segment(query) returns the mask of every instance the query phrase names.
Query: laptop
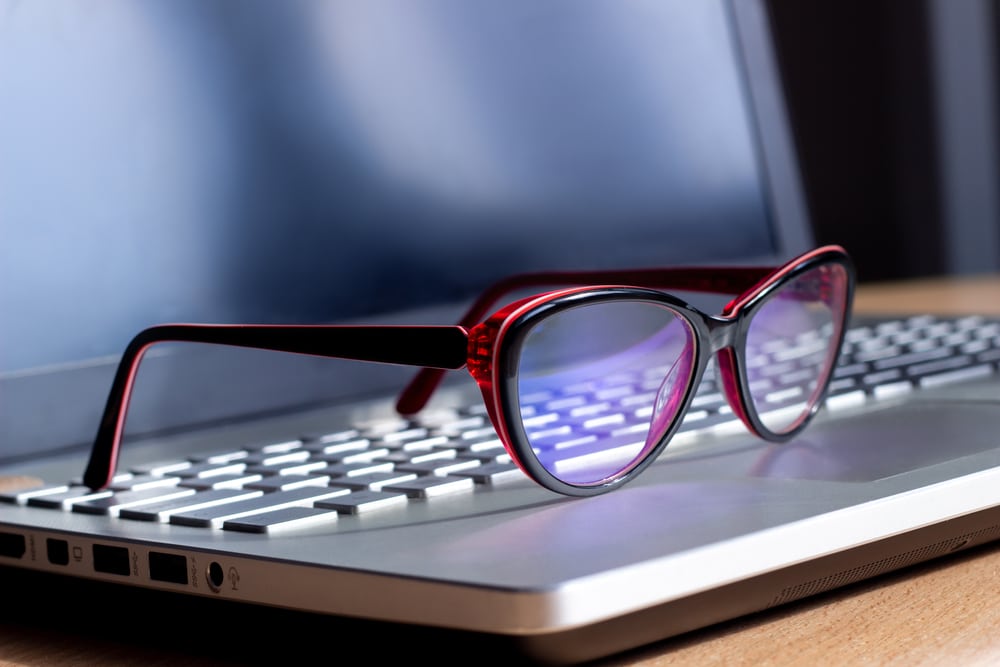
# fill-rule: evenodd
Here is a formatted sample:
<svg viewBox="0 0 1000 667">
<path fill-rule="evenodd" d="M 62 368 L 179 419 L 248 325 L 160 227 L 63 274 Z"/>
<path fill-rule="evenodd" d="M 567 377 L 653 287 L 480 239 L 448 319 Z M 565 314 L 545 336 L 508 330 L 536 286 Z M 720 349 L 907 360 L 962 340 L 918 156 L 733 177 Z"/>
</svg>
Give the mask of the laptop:
<svg viewBox="0 0 1000 667">
<path fill-rule="evenodd" d="M 112 498 L 91 496 L 81 481 L 120 354 L 140 328 L 163 322 L 450 324 L 485 287 L 515 272 L 704 264 L 774 266 L 814 246 L 763 1 L 329 3 L 141 2 L 6 5 L 0 19 L 0 307 L 4 313 L 0 373 L 0 566 L 93 609 L 112 597 L 130 609 L 168 609 L 197 626 L 239 617 L 254 635 L 238 656 L 293 655 L 289 627 L 320 637 L 385 632 L 371 641 L 385 657 L 430 650 L 443 659 L 479 652 L 559 665 L 611 658 L 631 649 L 990 541 L 1000 535 L 995 400 L 998 323 L 982 317 L 853 318 L 828 400 L 806 432 L 779 446 L 755 438 L 723 412 L 683 427 L 661 457 L 628 484 L 603 495 L 572 499 L 536 485 L 506 459 L 468 374 L 453 372 L 424 412 L 402 419 L 393 407 L 414 369 L 208 345 L 163 345 L 150 350 L 140 367 L 128 419 Z M 233 480 L 261 465 L 298 480 L 316 441 L 360 478 L 359 463 L 393 471 L 402 450 L 420 455 L 421 476 L 455 486 L 331 510 L 327 521 L 257 532 L 219 518 L 184 522 L 142 493 L 249 489 Z M 716 312 L 717 296 L 688 293 L 691 303 Z M 477 457 L 455 455 L 456 441 L 471 446 Z M 434 466 L 459 460 L 476 462 L 461 469 Z M 114 627 L 131 627 L 119 607 Z"/>
</svg>

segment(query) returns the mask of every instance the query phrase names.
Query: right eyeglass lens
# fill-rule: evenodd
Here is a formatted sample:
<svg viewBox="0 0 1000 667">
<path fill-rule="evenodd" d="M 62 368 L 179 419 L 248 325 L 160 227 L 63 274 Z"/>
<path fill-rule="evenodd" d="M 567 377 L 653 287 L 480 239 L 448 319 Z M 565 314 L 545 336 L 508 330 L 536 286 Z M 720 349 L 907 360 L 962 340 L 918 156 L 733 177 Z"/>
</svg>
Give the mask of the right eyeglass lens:
<svg viewBox="0 0 1000 667">
<path fill-rule="evenodd" d="M 773 433 L 782 434 L 795 429 L 808 417 L 821 397 L 821 393 L 838 357 L 837 335 L 842 325 L 848 281 L 846 269 L 837 263 L 817 267 L 798 276 L 772 295 L 756 312 L 749 326 L 747 338 L 746 363 L 750 397 L 762 424 Z"/>
<path fill-rule="evenodd" d="M 585 486 L 603 483 L 628 470 L 656 445 L 677 416 L 694 371 L 696 350 L 694 333 L 686 319 L 668 307 L 653 302 L 621 300 L 590 303 L 555 312 L 534 324 L 523 340 L 518 367 L 518 397 L 526 436 L 541 465 L 563 483 Z"/>
</svg>

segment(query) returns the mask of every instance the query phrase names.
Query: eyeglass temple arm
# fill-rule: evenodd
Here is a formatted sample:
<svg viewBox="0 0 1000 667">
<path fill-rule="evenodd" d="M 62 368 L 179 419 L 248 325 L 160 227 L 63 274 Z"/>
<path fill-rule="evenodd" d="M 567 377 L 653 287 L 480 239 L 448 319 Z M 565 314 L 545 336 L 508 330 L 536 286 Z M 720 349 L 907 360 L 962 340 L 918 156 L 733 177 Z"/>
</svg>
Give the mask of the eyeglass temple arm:
<svg viewBox="0 0 1000 667">
<path fill-rule="evenodd" d="M 214 325 L 177 324 L 151 327 L 139 333 L 128 345 L 119 363 L 83 478 L 84 484 L 93 489 L 103 488 L 109 484 L 117 467 L 117 460 L 134 379 L 142 356 L 154 344 L 169 342 L 193 342 L 269 350 L 343 359 L 446 369 L 461 369 L 467 362 L 468 332 L 461 326 L 386 326 L 319 325 L 301 326 L 267 325 Z"/>
<path fill-rule="evenodd" d="M 758 283 L 774 271 L 775 267 L 731 267 L 681 267 L 615 270 L 552 272 L 538 272 L 513 275 L 490 286 L 474 301 L 459 321 L 459 325 L 468 329 L 478 324 L 498 301 L 506 295 L 522 289 L 542 287 L 600 284 L 623 284 L 641 287 L 668 288 L 683 291 L 724 294 L 741 294 Z M 417 373 L 399 395 L 396 407 L 400 414 L 414 414 L 423 408 L 443 377 L 443 370 L 425 367 Z"/>
</svg>

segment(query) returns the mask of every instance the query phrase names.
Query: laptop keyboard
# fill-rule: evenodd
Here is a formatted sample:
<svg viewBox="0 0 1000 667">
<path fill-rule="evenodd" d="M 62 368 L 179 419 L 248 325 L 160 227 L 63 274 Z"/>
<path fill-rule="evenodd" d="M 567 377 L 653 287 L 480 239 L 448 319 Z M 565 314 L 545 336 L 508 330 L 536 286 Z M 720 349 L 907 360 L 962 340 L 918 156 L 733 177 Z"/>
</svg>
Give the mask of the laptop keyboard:
<svg viewBox="0 0 1000 667">
<path fill-rule="evenodd" d="M 286 441 L 228 449 L 136 468 L 119 473 L 107 490 L 93 492 L 77 480 L 0 494 L 0 501 L 56 510 L 110 516 L 122 521 L 158 522 L 206 529 L 264 533 L 334 521 L 341 515 L 379 511 L 414 501 L 431 501 L 435 496 L 481 490 L 524 475 L 510 460 L 480 404 L 462 409 L 433 412 L 410 419 L 389 419 L 321 433 L 296 435 Z M 923 316 L 852 326 L 826 402 L 829 408 L 887 398 L 905 392 L 984 377 L 997 372 L 1000 361 L 1000 321 L 976 316 L 953 318 Z M 642 424 L 643 410 L 651 400 L 647 393 L 659 382 L 656 368 L 645 378 L 617 378 L 609 386 L 576 388 L 562 396 L 540 395 L 524 415 L 527 429 L 565 438 L 563 422 L 586 423 L 589 428 L 618 428 L 625 437 L 634 424 Z M 718 389 L 710 368 L 675 439 L 707 429 L 743 429 Z M 796 368 L 785 360 L 772 362 L 776 409 L 782 408 L 781 376 L 795 376 Z"/>
</svg>

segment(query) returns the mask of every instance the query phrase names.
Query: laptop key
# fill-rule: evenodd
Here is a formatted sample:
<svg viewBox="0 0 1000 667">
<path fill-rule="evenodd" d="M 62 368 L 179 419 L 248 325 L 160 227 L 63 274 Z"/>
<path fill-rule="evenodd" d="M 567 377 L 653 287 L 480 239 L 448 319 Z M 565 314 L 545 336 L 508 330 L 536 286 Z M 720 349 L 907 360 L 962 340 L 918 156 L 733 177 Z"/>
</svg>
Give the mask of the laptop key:
<svg viewBox="0 0 1000 667">
<path fill-rule="evenodd" d="M 399 443 L 424 439 L 428 434 L 428 429 L 421 427 L 413 427 L 402 430 L 399 430 L 383 433 L 381 439 L 383 443 Z"/>
<path fill-rule="evenodd" d="M 460 470 L 466 470 L 479 466 L 480 462 L 476 459 L 447 459 L 439 460 L 433 459 L 420 462 L 403 463 L 396 466 L 396 470 L 402 472 L 411 472 L 421 475 L 429 475 L 444 476 Z"/>
<path fill-rule="evenodd" d="M 243 472 L 247 467 L 245 462 L 241 461 L 232 461 L 223 463 L 207 462 L 194 463 L 188 467 L 174 472 L 173 474 L 184 479 L 191 478 L 202 478 L 220 475 L 238 473 Z"/>
<path fill-rule="evenodd" d="M 279 454 L 292 451 L 302 447 L 303 441 L 298 438 L 292 438 L 287 440 L 276 440 L 246 445 L 245 449 L 253 453 L 269 455 L 272 454 Z"/>
<path fill-rule="evenodd" d="M 456 448 L 456 454 L 459 456 L 470 454 L 492 454 L 501 455 L 508 452 L 502 441 L 494 435 L 493 439 L 482 440 L 470 443 Z"/>
<path fill-rule="evenodd" d="M 319 526 L 336 521 L 339 515 L 336 511 L 312 507 L 295 506 L 276 510 L 225 521 L 222 526 L 223 530 L 257 533 L 274 533 L 292 529 Z"/>
<path fill-rule="evenodd" d="M 921 388 L 934 387 L 959 382 L 964 382 L 979 378 L 988 376 L 993 373 L 993 369 L 990 365 L 980 364 L 980 365 L 960 367 L 954 370 L 934 373 L 921 376 L 918 381 Z"/>
<path fill-rule="evenodd" d="M 357 514 L 373 510 L 405 504 L 409 498 L 404 494 L 370 490 L 359 490 L 342 496 L 316 501 L 315 507 L 334 510 L 348 514 Z"/>
<path fill-rule="evenodd" d="M 187 479 L 180 483 L 179 486 L 200 490 L 204 490 L 226 488 L 236 489 L 243 488 L 248 484 L 262 480 L 264 476 L 258 473 L 252 473 L 244 472 L 244 473 L 213 476 L 204 478 L 195 478 Z"/>
<path fill-rule="evenodd" d="M 403 493 L 412 498 L 428 498 L 449 493 L 472 490 L 474 485 L 473 479 L 466 477 L 461 477 L 429 475 L 409 481 L 397 483 L 383 487 L 382 491 Z"/>
<path fill-rule="evenodd" d="M 151 474 L 139 474 L 124 479 L 120 481 L 112 481 L 109 488 L 115 491 L 121 491 L 130 490 L 135 491 L 150 488 L 176 486 L 181 480 L 180 476 L 172 475 L 168 475 L 164 476 Z"/>
<path fill-rule="evenodd" d="M 325 487 L 303 487 L 287 491 L 278 491 L 239 501 L 173 513 L 168 519 L 171 524 L 205 527 L 221 527 L 225 521 L 294 506 L 309 506 L 316 501 L 340 495 L 348 495 L 349 489 Z"/>
<path fill-rule="evenodd" d="M 427 451 L 421 451 L 416 453 L 412 453 L 401 451 L 397 451 L 378 457 L 378 461 L 389 461 L 395 464 L 407 463 L 420 463 L 428 461 L 456 460 L 457 453 L 455 449 L 435 449 Z"/>
<path fill-rule="evenodd" d="M 221 450 L 206 452 L 192 455 L 188 458 L 193 462 L 198 463 L 226 463 L 246 458 L 249 454 L 249 451 L 244 449 L 223 449 Z"/>
<path fill-rule="evenodd" d="M 299 475 L 275 475 L 263 478 L 257 481 L 246 484 L 244 488 L 260 490 L 266 492 L 286 491 L 303 487 L 325 487 L 330 479 L 330 475 Z"/>
<path fill-rule="evenodd" d="M 520 469 L 516 464 L 510 463 L 492 462 L 494 463 L 485 463 L 476 467 L 466 470 L 455 471 L 449 474 L 460 477 L 466 477 L 470 478 L 477 484 L 483 485 L 497 483 L 506 480 L 527 479 L 526 475 Z"/>
<path fill-rule="evenodd" d="M 325 455 L 334 456 L 339 455 L 343 456 L 352 453 L 362 452 L 369 449 L 371 444 L 370 440 L 366 438 L 354 438 L 346 440 L 327 441 L 322 439 L 306 442 L 303 449 L 310 452 L 314 455 Z"/>
<path fill-rule="evenodd" d="M 338 481 L 345 477 L 354 477 L 371 473 L 386 472 L 392 472 L 395 464 L 390 461 L 372 461 L 370 462 L 358 462 L 350 464 L 330 464 L 316 471 L 316 474 L 327 474 Z"/>
<path fill-rule="evenodd" d="M 315 455 L 312 459 L 329 464 L 341 464 L 348 465 L 358 463 L 370 463 L 373 459 L 385 456 L 389 454 L 390 450 L 384 447 L 365 447 L 367 448 L 356 450 L 339 452 L 330 454 L 324 453 Z"/>
<path fill-rule="evenodd" d="M 275 475 L 296 475 L 307 474 L 322 469 L 326 464 L 325 462 L 316 460 L 303 460 L 301 461 L 290 461 L 264 465 L 253 465 L 246 468 L 245 472 L 259 474 L 264 476 Z"/>
<path fill-rule="evenodd" d="M 411 452 L 428 451 L 445 445 L 449 442 L 450 438 L 444 435 L 439 435 L 416 440 L 406 440 L 398 444 L 398 449 L 407 452 Z"/>
<path fill-rule="evenodd" d="M 907 374 L 912 378 L 918 378 L 934 374 L 952 371 L 970 366 L 973 362 L 971 358 L 965 355 L 957 355 L 944 359 L 917 364 L 907 367 Z"/>
<path fill-rule="evenodd" d="M 308 446 L 318 443 L 333 443 L 342 442 L 359 438 L 360 434 L 358 430 L 353 428 L 349 428 L 330 432 L 312 432 L 304 434 L 300 438 L 303 443 Z"/>
<path fill-rule="evenodd" d="M 263 491 L 255 490 L 227 489 L 213 489 L 207 491 L 197 492 L 193 495 L 173 500 L 155 503 L 151 505 L 129 508 L 123 508 L 119 513 L 119 518 L 161 522 L 166 522 L 172 514 L 184 511 L 190 511 L 214 505 L 238 501 L 263 495 Z"/>
<path fill-rule="evenodd" d="M 65 493 L 71 487 L 67 484 L 42 484 L 7 492 L 0 493 L 0 502 L 24 505 L 30 498 L 61 493 Z"/>
<path fill-rule="evenodd" d="M 310 457 L 311 452 L 300 448 L 286 451 L 269 452 L 265 451 L 248 455 L 243 461 L 249 469 L 257 467 L 270 467 L 279 466 L 285 464 L 293 464 L 302 462 Z"/>
<path fill-rule="evenodd" d="M 336 486 L 348 488 L 354 490 L 368 490 L 379 491 L 388 485 L 417 479 L 417 473 L 392 471 L 379 471 L 364 474 L 340 477 L 333 480 L 331 484 Z"/>
<path fill-rule="evenodd" d="M 130 468 L 130 472 L 139 475 L 148 475 L 157 476 L 170 474 L 191 466 L 191 461 L 183 460 L 170 460 L 168 461 L 161 461 L 150 463 L 138 464 Z"/>
<path fill-rule="evenodd" d="M 466 460 L 471 459 L 477 460 L 484 464 L 495 463 L 511 463 L 512 459 L 506 450 L 495 450 L 479 453 L 469 452 L 456 457 L 457 458 Z"/>
<path fill-rule="evenodd" d="M 28 497 L 26 505 L 31 506 L 58 509 L 69 509 L 76 502 L 111 496 L 113 492 L 111 490 L 93 491 L 88 487 L 82 486 L 72 486 L 67 490 L 63 492 Z"/>
<path fill-rule="evenodd" d="M 73 512 L 92 514 L 118 516 L 120 510 L 126 507 L 131 507 L 179 498 L 192 495 L 196 492 L 194 488 L 186 488 L 178 486 L 166 486 L 164 487 L 153 487 L 140 490 L 119 492 L 112 495 L 74 503 L 71 508 Z"/>
</svg>

